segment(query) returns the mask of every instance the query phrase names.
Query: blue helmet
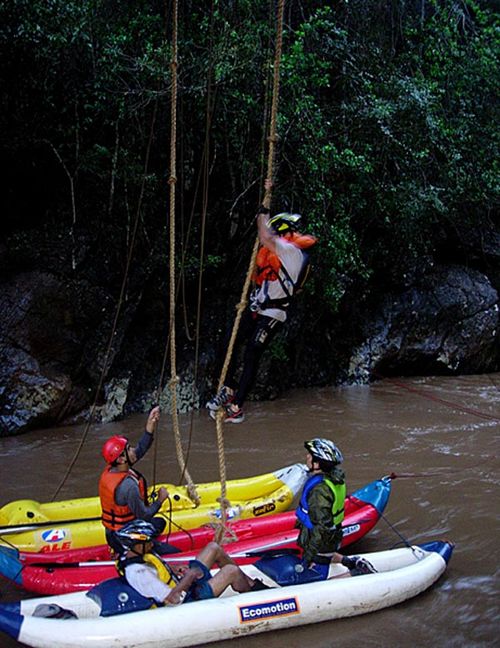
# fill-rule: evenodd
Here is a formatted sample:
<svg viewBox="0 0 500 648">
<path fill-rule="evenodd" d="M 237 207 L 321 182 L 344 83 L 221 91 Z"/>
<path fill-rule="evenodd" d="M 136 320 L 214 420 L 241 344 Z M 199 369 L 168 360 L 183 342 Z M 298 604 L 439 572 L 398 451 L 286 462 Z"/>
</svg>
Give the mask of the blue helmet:
<svg viewBox="0 0 500 648">
<path fill-rule="evenodd" d="M 137 544 L 144 544 L 153 540 L 157 533 L 155 526 L 151 523 L 143 520 L 138 519 L 130 522 L 123 526 L 122 528 L 115 532 L 115 536 L 125 552 L 131 549 Z"/>
</svg>

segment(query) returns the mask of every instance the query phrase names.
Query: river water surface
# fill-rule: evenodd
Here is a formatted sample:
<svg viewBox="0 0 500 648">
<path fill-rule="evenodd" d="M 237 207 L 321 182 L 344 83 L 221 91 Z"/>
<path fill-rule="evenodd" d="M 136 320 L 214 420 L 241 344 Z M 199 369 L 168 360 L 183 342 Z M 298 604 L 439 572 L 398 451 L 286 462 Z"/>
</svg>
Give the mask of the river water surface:
<svg viewBox="0 0 500 648">
<path fill-rule="evenodd" d="M 500 591 L 499 582 L 500 498 L 499 493 L 500 373 L 481 376 L 414 378 L 382 381 L 368 386 L 293 391 L 270 403 L 248 403 L 246 423 L 225 426 L 225 457 L 228 480 L 263 473 L 304 460 L 303 440 L 319 435 L 333 439 L 343 451 L 349 492 L 392 471 L 401 477 L 395 480 L 385 517 L 369 535 L 349 551 L 381 551 L 401 541 L 391 526 L 412 543 L 445 537 L 457 544 L 448 570 L 431 590 L 398 606 L 362 616 L 211 644 L 214 648 L 259 648 L 265 641 L 266 648 L 396 647 L 474 647 L 500 645 Z M 77 449 L 84 428 L 78 426 L 39 431 L 0 440 L 1 482 L 0 505 L 16 499 L 51 500 Z M 83 448 L 57 499 L 67 499 L 96 495 L 98 477 L 103 465 L 99 450 L 109 434 L 122 433 L 137 441 L 147 417 L 141 414 L 113 424 L 91 427 Z M 181 417 L 183 439 L 191 439 L 188 468 L 194 482 L 218 481 L 219 471 L 214 422 L 203 412 Z M 155 481 L 177 483 L 179 475 L 169 417 L 164 415 L 160 424 Z M 1 602 L 31 596 L 0 580 Z M 152 450 L 139 464 L 151 483 L 154 461 Z M 22 644 L 0 636 L 0 647 L 11 648 Z"/>
</svg>

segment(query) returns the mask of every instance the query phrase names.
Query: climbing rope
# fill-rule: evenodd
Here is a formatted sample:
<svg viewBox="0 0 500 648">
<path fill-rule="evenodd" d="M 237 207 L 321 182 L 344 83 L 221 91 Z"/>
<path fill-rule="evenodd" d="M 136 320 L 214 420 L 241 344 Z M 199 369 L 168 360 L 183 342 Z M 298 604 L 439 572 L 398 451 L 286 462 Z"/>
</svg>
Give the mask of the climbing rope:
<svg viewBox="0 0 500 648">
<path fill-rule="evenodd" d="M 282 47 L 284 0 L 278 1 L 274 70 L 273 85 L 273 95 L 271 112 L 267 178 L 270 182 L 266 183 L 266 187 L 263 205 L 269 209 L 271 202 L 271 184 L 273 177 L 276 138 L 276 130 L 279 96 L 280 70 Z M 236 307 L 236 315 L 218 385 L 218 391 L 223 387 L 233 352 L 237 334 L 243 312 L 248 303 L 247 296 L 254 268 L 260 240 L 256 236 L 247 273 L 241 294 L 240 300 Z M 227 510 L 230 504 L 227 498 L 226 474 L 223 427 L 223 413 L 220 409 L 216 417 L 216 431 L 221 490 L 220 502 L 221 508 L 221 516 L 220 525 L 216 535 L 216 540 L 222 539 L 227 533 Z"/>
<path fill-rule="evenodd" d="M 177 54 L 178 10 L 178 0 L 173 1 L 173 12 L 171 78 L 171 131 L 170 154 L 169 200 L 169 219 L 170 223 L 169 232 L 169 275 L 170 283 L 169 298 L 170 320 L 169 336 L 171 375 L 169 386 L 171 393 L 171 405 L 172 421 L 176 451 L 179 466 L 186 480 L 188 495 L 197 506 L 201 502 L 189 473 L 184 458 L 180 434 L 177 401 L 177 386 L 179 382 L 176 367 L 175 309 L 176 304 L 175 271 L 175 186 L 177 181 L 176 174 L 177 115 L 177 69 L 178 65 Z"/>
<path fill-rule="evenodd" d="M 52 496 L 53 502 L 66 482 L 76 462 L 88 436 L 89 431 L 94 418 L 98 399 L 104 384 L 104 380 L 108 370 L 109 359 L 115 338 L 115 334 L 119 317 L 125 297 L 125 292 L 126 288 L 140 219 L 145 188 L 146 178 L 148 173 L 150 153 L 152 144 L 158 105 L 155 101 L 148 142 L 146 150 L 143 174 L 131 239 L 129 244 L 125 268 L 122 280 L 120 292 L 103 362 L 98 385 L 96 389 L 93 401 L 85 428 L 76 451 L 63 477 Z"/>
<path fill-rule="evenodd" d="M 177 282 L 175 299 L 178 300 L 180 291 L 182 291 L 182 305 L 186 338 L 191 341 L 195 339 L 195 347 L 193 383 L 196 389 L 198 375 L 200 330 L 203 274 L 203 264 L 205 244 L 206 220 L 208 204 L 209 159 L 210 155 L 209 150 L 211 125 L 215 108 L 215 92 L 212 92 L 212 83 L 214 64 L 212 54 L 213 49 L 214 17 L 214 7 L 212 2 L 210 25 L 209 67 L 207 78 L 207 93 L 205 141 L 195 188 L 192 206 L 186 232 L 182 229 L 181 237 L 182 243 L 182 248 L 180 264 L 180 274 Z M 196 205 L 201 183 L 202 185 L 202 206 L 198 289 L 196 327 L 194 337 L 190 333 L 187 319 L 185 293 L 184 268 L 193 224 Z M 188 439 L 185 449 L 183 469 L 178 482 L 183 483 L 188 462 L 194 426 L 194 409 L 190 415 Z M 170 345 L 170 328 L 163 358 L 159 381 L 155 398 L 158 402 L 161 393 Z M 181 218 L 181 225 L 185 222 Z"/>
<path fill-rule="evenodd" d="M 198 384 L 198 373 L 200 349 L 200 331 L 204 265 L 207 215 L 208 209 L 210 167 L 210 136 L 215 106 L 216 87 L 213 91 L 213 81 L 215 64 L 213 54 L 214 28 L 214 3 L 212 2 L 210 17 L 209 38 L 209 48 L 206 97 L 204 146 L 194 196 L 188 228 L 183 246 L 181 266 L 182 277 L 184 280 L 184 273 L 185 261 L 199 188 L 202 183 L 201 196 L 202 205 L 201 210 L 200 244 L 196 320 L 194 336 L 195 344 L 193 364 L 194 368 L 193 377 L 193 387 L 196 391 Z M 194 408 L 190 412 L 188 439 L 186 451 L 186 464 L 188 461 L 194 427 Z M 183 309 L 185 320 L 185 329 L 187 338 L 192 341 L 188 329 L 185 298 L 183 298 Z"/>
</svg>

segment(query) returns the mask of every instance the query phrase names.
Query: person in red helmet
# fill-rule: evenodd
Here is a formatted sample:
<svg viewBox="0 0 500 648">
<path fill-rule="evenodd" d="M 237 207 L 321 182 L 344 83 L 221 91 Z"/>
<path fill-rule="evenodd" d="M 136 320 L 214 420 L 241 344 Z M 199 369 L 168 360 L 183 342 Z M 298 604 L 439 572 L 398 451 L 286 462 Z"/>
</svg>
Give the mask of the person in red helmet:
<svg viewBox="0 0 500 648">
<path fill-rule="evenodd" d="M 126 524 L 136 519 L 141 519 L 152 523 L 159 535 L 163 530 L 166 523 L 165 519 L 155 516 L 168 496 L 168 492 L 163 486 L 159 489 L 155 501 L 151 502 L 148 499 L 146 479 L 134 466 L 146 453 L 152 445 L 154 432 L 160 417 L 160 409 L 157 405 L 150 411 L 147 421 L 145 430 L 137 446 L 132 446 L 126 437 L 117 435 L 110 437 L 105 443 L 102 449 L 102 455 L 107 464 L 101 475 L 99 482 L 99 494 L 102 511 L 102 521 L 105 528 L 106 539 L 110 547 L 116 552 L 120 553 L 121 547 L 114 534 Z"/>
</svg>

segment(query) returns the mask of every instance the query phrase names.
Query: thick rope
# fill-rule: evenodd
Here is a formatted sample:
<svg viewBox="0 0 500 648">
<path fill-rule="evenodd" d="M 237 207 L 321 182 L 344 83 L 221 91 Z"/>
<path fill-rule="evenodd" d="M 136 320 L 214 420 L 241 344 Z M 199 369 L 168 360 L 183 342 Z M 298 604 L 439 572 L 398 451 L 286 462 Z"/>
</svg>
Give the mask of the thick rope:
<svg viewBox="0 0 500 648">
<path fill-rule="evenodd" d="M 196 488 L 190 476 L 184 459 L 180 433 L 177 403 L 177 386 L 179 382 L 176 367 L 175 307 L 176 303 L 175 268 L 175 186 L 177 181 L 176 174 L 177 113 L 177 69 L 178 65 L 177 54 L 178 1 L 178 0 L 174 0 L 173 7 L 172 56 L 171 68 L 172 74 L 171 107 L 171 134 L 169 192 L 170 196 L 169 207 L 170 232 L 169 249 L 169 267 L 170 289 L 169 294 L 170 316 L 170 329 L 169 333 L 170 347 L 171 378 L 169 382 L 169 387 L 171 391 L 171 397 L 172 423 L 177 457 L 180 469 L 186 479 L 188 494 L 195 504 L 199 506 L 200 500 Z"/>
<path fill-rule="evenodd" d="M 110 333 L 98 384 L 85 428 L 76 451 L 63 477 L 52 496 L 52 501 L 54 501 L 66 482 L 76 462 L 89 434 L 90 427 L 94 419 L 98 398 L 101 392 L 108 369 L 109 360 L 115 337 L 115 333 L 125 296 L 125 291 L 127 284 L 137 234 L 145 188 L 145 182 L 148 172 L 150 153 L 152 144 L 158 104 L 155 103 L 150 129 L 149 137 L 145 156 L 144 167 L 140 191 L 132 234 L 128 250 L 125 269 L 122 280 L 120 292 Z"/>
<path fill-rule="evenodd" d="M 214 7 L 212 2 L 210 33 L 210 61 L 207 79 L 207 95 L 205 125 L 205 141 L 200 172 L 203 179 L 200 243 L 196 319 L 195 332 L 194 336 L 195 342 L 193 382 L 194 389 L 198 388 L 198 373 L 200 350 L 200 331 L 203 288 L 204 263 L 206 234 L 206 227 L 208 208 L 210 170 L 210 136 L 212 120 L 215 106 L 215 95 L 212 91 L 212 81 L 214 64 L 212 55 Z M 189 457 L 194 426 L 194 408 L 190 415 L 188 441 L 186 456 Z"/>
<path fill-rule="evenodd" d="M 267 177 L 270 182 L 266 184 L 266 189 L 263 203 L 265 207 L 270 208 L 275 154 L 276 130 L 279 97 L 280 67 L 281 62 L 284 4 L 284 0 L 279 0 L 278 4 L 273 89 L 273 96 L 271 112 Z M 253 249 L 247 273 L 239 302 L 236 307 L 236 315 L 218 386 L 219 391 L 224 384 L 232 355 L 238 330 L 243 312 L 248 303 L 247 296 L 254 268 L 259 245 L 259 240 L 257 236 Z M 223 413 L 220 409 L 216 417 L 216 430 L 221 488 L 221 521 L 216 537 L 217 541 L 226 534 L 227 510 L 231 504 L 227 501 L 226 472 L 223 430 Z"/>
</svg>

